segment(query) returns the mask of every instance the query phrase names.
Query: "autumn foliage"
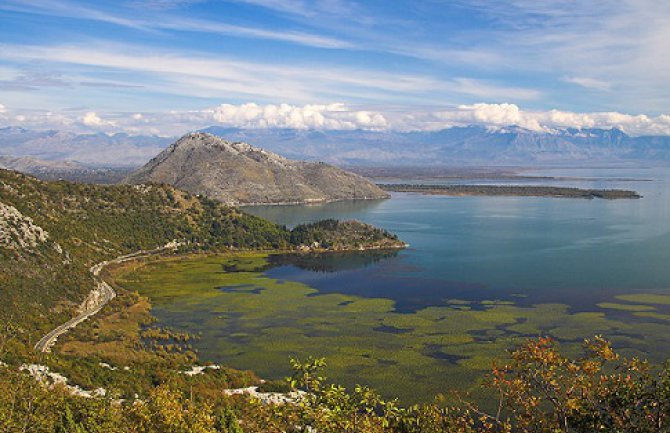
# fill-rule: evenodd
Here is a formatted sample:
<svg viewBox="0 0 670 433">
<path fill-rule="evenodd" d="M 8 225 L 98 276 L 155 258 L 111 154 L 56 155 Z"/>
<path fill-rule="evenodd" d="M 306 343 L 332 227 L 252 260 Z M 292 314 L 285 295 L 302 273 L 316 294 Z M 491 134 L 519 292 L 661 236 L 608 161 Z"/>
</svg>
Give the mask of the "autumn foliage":
<svg viewBox="0 0 670 433">
<path fill-rule="evenodd" d="M 447 405 L 442 402 L 404 407 L 394 400 L 387 400 L 366 386 L 356 386 L 352 391 L 328 382 L 322 374 L 325 363 L 323 359 L 292 360 L 293 374 L 288 380 L 290 388 L 304 392 L 291 404 L 266 404 L 243 397 L 227 397 L 219 390 L 208 392 L 206 398 L 170 383 L 157 384 L 149 393 L 134 400 L 114 401 L 110 398 L 87 399 L 70 395 L 60 388 L 48 389 L 8 366 L 0 367 L 0 422 L 3 432 L 60 432 L 215 433 L 267 432 L 372 433 L 491 433 L 520 432 L 525 433 L 670 432 L 670 370 L 667 365 L 654 367 L 638 359 L 624 359 L 615 352 L 608 341 L 598 337 L 585 341 L 582 357 L 571 358 L 562 354 L 557 343 L 547 337 L 530 340 L 512 352 L 508 363 L 493 368 L 485 384 L 494 402 L 480 406 L 461 395 L 459 404 Z"/>
</svg>

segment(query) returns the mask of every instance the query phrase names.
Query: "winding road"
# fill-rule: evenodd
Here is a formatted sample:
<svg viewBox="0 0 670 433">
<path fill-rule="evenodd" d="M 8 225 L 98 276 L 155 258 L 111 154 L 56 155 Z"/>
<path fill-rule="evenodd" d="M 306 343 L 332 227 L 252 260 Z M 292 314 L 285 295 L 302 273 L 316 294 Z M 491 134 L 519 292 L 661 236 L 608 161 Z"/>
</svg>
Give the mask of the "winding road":
<svg viewBox="0 0 670 433">
<path fill-rule="evenodd" d="M 171 242 L 164 246 L 151 250 L 142 250 L 106 261 L 101 262 L 91 267 L 90 271 L 97 281 L 95 288 L 89 294 L 79 307 L 79 314 L 66 322 L 58 326 L 46 334 L 35 344 L 34 349 L 39 352 L 48 353 L 56 342 L 59 337 L 90 317 L 96 314 L 111 300 L 116 296 L 116 293 L 110 285 L 99 278 L 100 272 L 107 266 L 111 264 L 117 264 L 134 259 L 159 253 L 171 249 L 177 248 L 179 244 L 175 242 Z"/>
</svg>

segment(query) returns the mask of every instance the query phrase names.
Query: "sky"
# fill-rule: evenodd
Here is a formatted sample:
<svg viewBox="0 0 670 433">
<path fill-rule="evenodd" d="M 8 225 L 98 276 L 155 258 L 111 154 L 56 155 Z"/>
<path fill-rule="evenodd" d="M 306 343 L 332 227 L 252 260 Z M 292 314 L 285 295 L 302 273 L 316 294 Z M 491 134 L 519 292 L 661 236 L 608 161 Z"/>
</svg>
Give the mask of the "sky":
<svg viewBox="0 0 670 433">
<path fill-rule="evenodd" d="M 207 0 L 122 0 L 108 1 L 54 0 L 0 0 L 0 125 L 115 133 L 173 135 L 211 125 L 257 128 L 428 130 L 473 124 L 495 127 L 516 125 L 533 130 L 552 132 L 559 128 L 620 128 L 633 135 L 670 135 L 670 1 L 659 0 Z"/>
</svg>

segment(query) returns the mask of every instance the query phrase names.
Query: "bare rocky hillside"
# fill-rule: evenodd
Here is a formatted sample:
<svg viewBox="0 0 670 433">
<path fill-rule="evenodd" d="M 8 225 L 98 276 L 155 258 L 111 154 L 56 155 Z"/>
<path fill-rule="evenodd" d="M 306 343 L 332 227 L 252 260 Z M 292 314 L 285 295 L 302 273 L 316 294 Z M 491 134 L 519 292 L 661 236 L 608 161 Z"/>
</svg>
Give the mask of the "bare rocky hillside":
<svg viewBox="0 0 670 433">
<path fill-rule="evenodd" d="M 233 205 L 248 204 L 314 203 L 353 199 L 374 199 L 387 198 L 388 194 L 369 181 L 360 176 L 327 164 L 289 160 L 271 152 L 240 142 L 232 143 L 210 134 L 202 133 L 192 133 L 183 137 L 162 152 L 143 167 L 126 178 L 125 183 L 165 183 L 193 193 L 202 194 L 224 203 Z"/>
</svg>

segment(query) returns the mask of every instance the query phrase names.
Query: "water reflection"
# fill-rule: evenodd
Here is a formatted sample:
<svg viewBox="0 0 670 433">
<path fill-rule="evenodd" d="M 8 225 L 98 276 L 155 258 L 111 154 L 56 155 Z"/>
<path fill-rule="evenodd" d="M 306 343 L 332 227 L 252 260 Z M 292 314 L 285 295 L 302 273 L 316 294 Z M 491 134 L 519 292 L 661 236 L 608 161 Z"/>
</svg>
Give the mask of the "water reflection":
<svg viewBox="0 0 670 433">
<path fill-rule="evenodd" d="M 269 260 L 271 267 L 284 266 L 293 266 L 300 269 L 315 272 L 330 273 L 364 268 L 388 258 L 392 258 L 398 256 L 398 251 L 393 250 L 391 251 L 372 251 L 358 252 L 336 253 L 312 254 L 292 254 L 271 256 Z"/>
</svg>

